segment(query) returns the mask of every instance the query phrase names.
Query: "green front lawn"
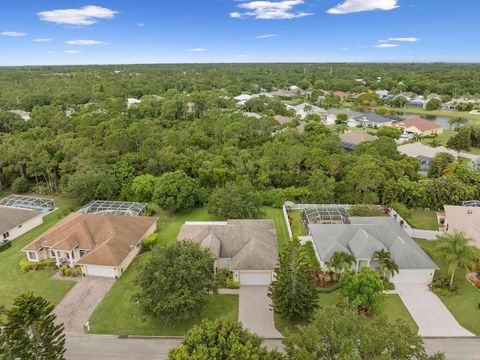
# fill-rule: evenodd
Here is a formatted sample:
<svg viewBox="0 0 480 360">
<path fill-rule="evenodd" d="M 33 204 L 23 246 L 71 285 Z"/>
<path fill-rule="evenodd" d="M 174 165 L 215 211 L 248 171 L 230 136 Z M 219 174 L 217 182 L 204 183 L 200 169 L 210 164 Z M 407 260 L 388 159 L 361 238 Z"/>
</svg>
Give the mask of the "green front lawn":
<svg viewBox="0 0 480 360">
<path fill-rule="evenodd" d="M 416 333 L 418 332 L 418 327 L 403 303 L 399 295 L 391 294 L 387 294 L 377 310 L 378 313 L 385 315 L 390 322 L 394 322 L 398 320 L 402 320 L 406 322 L 411 329 Z M 339 290 L 328 293 L 319 293 L 319 304 L 320 308 L 335 306 L 340 299 L 341 295 Z M 275 314 L 275 323 L 276 327 L 281 333 L 285 335 L 289 332 L 295 331 L 296 324 L 284 319 L 277 314 Z"/>
<path fill-rule="evenodd" d="M 0 252 L 0 305 L 10 306 L 14 298 L 19 295 L 28 291 L 32 291 L 37 295 L 41 295 L 54 304 L 58 303 L 75 283 L 70 281 L 56 280 L 50 279 L 55 272 L 48 270 L 42 270 L 34 272 L 24 273 L 20 272 L 19 262 L 25 258 L 25 254 L 20 250 L 25 246 L 38 237 L 60 220 L 59 216 L 62 210 L 76 206 L 73 202 L 63 198 L 55 197 L 56 206 L 60 209 L 44 218 L 44 224 L 34 229 L 20 237 L 12 241 L 12 246 L 4 252 Z"/>
<path fill-rule="evenodd" d="M 467 329 L 477 335 L 480 335 L 480 290 L 477 289 L 466 280 L 464 268 L 456 270 L 455 283 L 458 284 L 458 290 L 455 294 L 443 293 L 438 293 L 437 295 L 460 324 Z M 447 272 L 447 266 L 444 257 L 435 253 L 436 242 L 427 240 L 415 239 L 422 248 L 434 261 L 440 268 L 437 272 L 436 276 L 444 276 Z"/>
<path fill-rule="evenodd" d="M 218 318 L 224 318 L 237 321 L 238 317 L 238 296 L 234 295 L 212 295 L 208 297 L 207 305 L 203 313 L 200 317 L 192 318 L 185 321 L 179 321 L 172 324 L 144 314 L 140 309 L 132 300 L 132 296 L 139 290 L 134 281 L 141 269 L 143 264 L 147 261 L 151 253 L 147 253 L 137 257 L 132 263 L 123 275 L 114 285 L 102 302 L 96 309 L 90 320 L 90 325 L 91 333 L 126 335 L 135 335 L 154 336 L 169 335 L 173 336 L 178 335 L 183 335 L 194 325 L 199 323 L 203 318 L 211 320 Z"/>
<path fill-rule="evenodd" d="M 412 216 L 409 222 L 412 227 L 418 229 L 427 230 L 431 230 L 438 231 L 438 221 L 436 211 L 431 210 L 419 209 L 411 209 Z"/>
</svg>

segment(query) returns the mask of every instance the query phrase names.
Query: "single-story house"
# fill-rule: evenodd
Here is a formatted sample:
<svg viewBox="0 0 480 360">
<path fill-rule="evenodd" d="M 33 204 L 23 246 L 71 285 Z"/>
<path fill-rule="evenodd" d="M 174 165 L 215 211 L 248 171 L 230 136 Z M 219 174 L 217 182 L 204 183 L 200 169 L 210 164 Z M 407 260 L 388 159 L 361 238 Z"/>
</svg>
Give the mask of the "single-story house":
<svg viewBox="0 0 480 360">
<path fill-rule="evenodd" d="M 57 266 L 67 266 L 73 268 L 80 265 L 83 275 L 112 278 L 119 278 L 141 249 L 141 243 L 144 238 L 155 231 L 157 218 L 153 217 L 133 216 L 118 216 L 94 214 L 84 214 L 76 212 L 69 215 L 41 236 L 22 249 L 26 254 L 29 261 L 37 262 L 48 259 L 55 259 Z"/>
<path fill-rule="evenodd" d="M 19 116 L 25 121 L 29 121 L 30 119 L 30 113 L 26 111 L 22 110 L 10 110 L 10 112 L 15 114 Z"/>
<path fill-rule="evenodd" d="M 12 195 L 0 200 L 0 243 L 11 241 L 40 225 L 43 223 L 43 218 L 49 213 L 55 209 L 53 200 L 19 195 Z"/>
<path fill-rule="evenodd" d="M 332 96 L 337 97 L 344 98 L 348 97 L 348 93 L 341 91 L 334 91 L 332 94 Z"/>
<path fill-rule="evenodd" d="M 327 269 L 328 263 L 335 252 L 343 252 L 353 255 L 356 261 L 355 270 L 357 271 L 364 267 L 376 268 L 376 264 L 372 259 L 374 252 L 382 250 L 388 251 L 399 268 L 399 272 L 390 280 L 394 283 L 410 283 L 429 284 L 432 280 L 437 266 L 419 246 L 401 227 L 395 220 L 389 217 L 349 217 L 349 223 L 331 224 L 307 224 L 309 237 L 302 237 L 303 241 L 312 241 L 316 254 L 322 268 Z"/>
<path fill-rule="evenodd" d="M 243 112 L 243 115 L 247 117 L 252 117 L 258 119 L 262 118 L 261 117 L 261 115 L 257 113 L 253 112 Z"/>
<path fill-rule="evenodd" d="M 293 120 L 290 117 L 282 115 L 275 115 L 274 118 L 279 124 L 283 125 L 284 124 L 289 123 Z"/>
<path fill-rule="evenodd" d="M 422 97 L 420 96 L 410 100 L 410 106 L 416 108 L 425 108 L 428 101 L 427 101 Z"/>
<path fill-rule="evenodd" d="M 352 119 L 346 123 L 351 127 L 374 127 L 389 126 L 392 124 L 393 120 L 389 118 L 370 112 L 368 113 L 363 113 L 360 115 L 356 116 Z"/>
<path fill-rule="evenodd" d="M 277 90 L 269 93 L 270 95 L 274 97 L 285 98 L 293 98 L 298 96 L 299 95 L 298 91 L 290 90 Z"/>
<path fill-rule="evenodd" d="M 375 92 L 379 97 L 383 99 L 384 98 L 388 97 L 390 93 L 388 92 L 390 91 L 386 90 L 378 89 L 380 90 L 376 90 Z"/>
<path fill-rule="evenodd" d="M 403 154 L 412 157 L 416 158 L 420 156 L 424 157 L 433 158 L 440 153 L 448 153 L 457 158 L 457 152 L 453 150 L 446 148 L 442 146 L 436 147 L 431 147 L 420 142 L 416 142 L 414 143 L 410 143 L 398 146 L 398 151 Z"/>
<path fill-rule="evenodd" d="M 188 240 L 199 244 L 210 251 L 215 260 L 215 269 L 227 269 L 233 272 L 233 279 L 243 285 L 269 285 L 273 279 L 274 271 L 278 261 L 278 252 L 274 224 L 273 220 L 230 220 L 223 222 L 186 222 L 181 228 L 176 240 Z"/>
<path fill-rule="evenodd" d="M 359 144 L 365 142 L 374 141 L 378 139 L 378 137 L 367 133 L 361 132 L 347 132 L 340 135 L 341 145 L 341 146 L 347 150 L 352 150 Z"/>
<path fill-rule="evenodd" d="M 405 133 L 414 134 L 425 136 L 436 134 L 443 134 L 443 127 L 431 121 L 421 118 L 417 117 L 399 121 L 394 123 L 393 126 L 403 129 Z"/>
<path fill-rule="evenodd" d="M 252 98 L 253 97 L 249 94 L 242 94 L 235 97 L 234 96 L 234 100 L 238 103 L 244 102 L 242 103 L 244 103 Z"/>
<path fill-rule="evenodd" d="M 338 114 L 346 114 L 348 118 L 347 121 L 347 126 L 349 121 L 352 121 L 353 118 L 361 115 L 361 113 L 353 111 L 349 109 L 330 109 L 326 110 L 326 118 L 325 122 L 328 124 L 335 124 L 337 119 Z M 356 127 L 354 126 L 356 125 L 352 126 L 350 127 Z"/>
<path fill-rule="evenodd" d="M 477 247 L 480 247 L 480 207 L 466 206 L 460 206 L 444 205 L 445 215 L 445 228 L 448 233 L 452 233 L 463 232 L 471 240 L 470 244 Z"/>
<path fill-rule="evenodd" d="M 292 110 L 295 112 L 296 116 L 297 116 L 301 119 L 305 119 L 308 115 L 313 114 L 317 115 L 321 117 L 322 121 L 324 120 L 326 114 L 326 110 L 318 107 L 307 103 L 303 103 L 298 105 L 293 106 L 289 105 L 288 104 L 287 109 Z"/>
<path fill-rule="evenodd" d="M 128 98 L 127 101 L 127 107 L 129 107 L 137 105 L 141 103 L 141 100 L 134 98 Z"/>
</svg>

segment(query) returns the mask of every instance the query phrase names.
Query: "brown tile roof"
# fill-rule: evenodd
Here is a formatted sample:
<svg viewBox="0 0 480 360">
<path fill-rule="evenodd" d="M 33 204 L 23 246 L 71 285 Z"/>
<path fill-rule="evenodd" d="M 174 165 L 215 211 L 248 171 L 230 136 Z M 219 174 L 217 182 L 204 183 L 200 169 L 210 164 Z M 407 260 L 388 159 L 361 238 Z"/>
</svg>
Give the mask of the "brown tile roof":
<svg viewBox="0 0 480 360">
<path fill-rule="evenodd" d="M 345 92 L 341 91 L 335 91 L 334 93 L 333 91 L 333 96 L 338 97 L 346 97 L 349 95 Z"/>
<path fill-rule="evenodd" d="M 480 207 L 472 207 L 458 206 L 444 205 L 446 221 L 448 225 L 448 232 L 450 233 L 463 232 L 470 240 L 470 245 L 480 247 Z"/>
<path fill-rule="evenodd" d="M 27 221 L 35 217 L 41 213 L 29 210 L 9 207 L 0 206 L 0 235 L 12 229 L 17 227 Z"/>
<path fill-rule="evenodd" d="M 48 231 L 28 245 L 23 250 L 27 251 L 29 250 L 38 251 L 43 248 L 70 251 L 74 249 L 83 249 L 89 251 L 76 263 L 81 264 L 86 264 L 110 266 L 119 266 L 131 250 L 131 246 L 134 246 L 142 240 L 146 233 L 150 228 L 156 222 L 157 218 L 152 217 L 132 216 L 109 216 L 105 215 L 72 213 Z"/>
<path fill-rule="evenodd" d="M 432 121 L 426 120 L 422 118 L 411 118 L 405 120 L 399 121 L 394 124 L 394 126 L 404 128 L 415 127 L 422 132 L 441 128 L 443 127 L 437 124 Z"/>
</svg>

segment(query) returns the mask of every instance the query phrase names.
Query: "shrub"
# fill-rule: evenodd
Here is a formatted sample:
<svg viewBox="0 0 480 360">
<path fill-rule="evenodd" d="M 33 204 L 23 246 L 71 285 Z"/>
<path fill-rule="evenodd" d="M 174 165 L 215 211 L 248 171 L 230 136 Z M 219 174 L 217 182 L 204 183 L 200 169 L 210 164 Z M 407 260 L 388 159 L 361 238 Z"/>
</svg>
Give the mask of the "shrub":
<svg viewBox="0 0 480 360">
<path fill-rule="evenodd" d="M 437 293 L 441 293 L 442 295 L 454 293 L 458 290 L 458 286 L 459 285 L 454 282 L 452 285 L 451 293 L 449 290 L 450 283 L 450 279 L 447 277 L 438 277 L 433 280 L 429 287 L 431 291 Z"/>
<path fill-rule="evenodd" d="M 151 249 L 158 244 L 158 235 L 157 233 L 153 233 L 149 235 L 143 240 L 142 246 L 145 251 L 153 250 Z"/>
<path fill-rule="evenodd" d="M 391 204 L 391 208 L 393 208 L 404 220 L 408 222 L 411 220 L 412 214 L 410 210 L 404 205 L 403 204 L 398 202 L 395 202 Z"/>
<path fill-rule="evenodd" d="M 52 269 L 56 267 L 56 260 L 54 259 L 49 259 L 38 262 L 33 262 L 29 261 L 26 259 L 22 259 L 19 264 L 22 272 L 26 272 L 44 269 L 49 268 L 47 269 Z"/>
<path fill-rule="evenodd" d="M 373 205 L 355 205 L 348 211 L 351 216 L 381 216 L 385 215 L 383 213 L 377 206 Z"/>
<path fill-rule="evenodd" d="M 29 181 L 24 177 L 18 177 L 13 181 L 12 186 L 12 190 L 16 193 L 24 193 L 28 191 L 30 187 Z"/>
<path fill-rule="evenodd" d="M 67 267 L 66 269 L 65 267 L 64 274 L 66 276 L 72 276 L 72 269 Z"/>
<path fill-rule="evenodd" d="M 2 244 L 0 244 L 0 252 L 2 252 L 6 250 L 11 247 L 11 242 L 9 241 L 7 242 L 6 242 Z"/>
<path fill-rule="evenodd" d="M 50 191 L 48 189 L 47 185 L 43 183 L 37 183 L 32 187 L 32 191 L 40 195 L 46 195 L 50 194 Z"/>
<path fill-rule="evenodd" d="M 231 271 L 222 268 L 217 271 L 216 276 L 217 285 L 219 288 L 223 288 L 227 287 L 227 279 L 232 278 L 232 274 Z"/>
<path fill-rule="evenodd" d="M 28 260 L 24 259 L 22 259 L 19 264 L 22 272 L 27 272 L 31 271 L 32 267 L 30 262 Z"/>
<path fill-rule="evenodd" d="M 227 288 L 232 289 L 239 289 L 240 287 L 240 283 L 236 281 L 232 280 L 234 279 L 229 277 L 226 280 L 226 284 Z"/>
</svg>

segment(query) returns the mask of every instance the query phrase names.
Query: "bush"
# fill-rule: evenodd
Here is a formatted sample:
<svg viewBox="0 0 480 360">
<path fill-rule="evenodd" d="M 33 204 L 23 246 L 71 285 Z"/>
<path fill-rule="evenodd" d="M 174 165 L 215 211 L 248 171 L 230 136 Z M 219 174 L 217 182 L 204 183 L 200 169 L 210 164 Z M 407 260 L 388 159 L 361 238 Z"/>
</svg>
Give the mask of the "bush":
<svg viewBox="0 0 480 360">
<path fill-rule="evenodd" d="M 50 193 L 47 186 L 43 183 L 37 183 L 32 187 L 32 191 L 39 195 L 46 195 L 50 194 Z"/>
<path fill-rule="evenodd" d="M 0 252 L 2 252 L 6 250 L 11 247 L 11 242 L 9 241 L 7 242 L 6 242 L 0 245 Z"/>
<path fill-rule="evenodd" d="M 410 221 L 412 217 L 412 213 L 411 212 L 406 206 L 401 203 L 397 202 L 395 202 L 391 204 L 391 208 L 393 208 L 404 220 L 408 222 Z"/>
<path fill-rule="evenodd" d="M 394 283 L 391 282 L 387 280 L 383 280 L 384 286 L 384 288 L 386 291 L 391 290 L 395 290 L 395 286 Z"/>
<path fill-rule="evenodd" d="M 233 280 L 233 278 L 228 277 L 226 280 L 226 284 L 227 288 L 232 289 L 239 289 L 240 287 L 240 283 Z"/>
<path fill-rule="evenodd" d="M 145 238 L 142 243 L 142 247 L 145 251 L 149 251 L 153 249 L 152 248 L 158 244 L 158 234 L 156 233 L 152 233 Z"/>
<path fill-rule="evenodd" d="M 26 259 L 22 259 L 19 264 L 22 272 L 26 272 L 39 270 L 49 268 L 47 269 L 51 269 L 56 268 L 56 260 L 54 259 L 49 259 L 38 262 L 33 262 L 29 261 Z"/>
<path fill-rule="evenodd" d="M 28 192 L 28 191 L 30 187 L 29 181 L 24 177 L 18 177 L 13 181 L 12 186 L 12 190 L 16 193 L 23 193 Z"/>
<path fill-rule="evenodd" d="M 429 287 L 432 292 L 439 293 L 443 295 L 447 295 L 447 294 L 451 295 L 452 293 L 456 293 L 458 289 L 458 284 L 454 283 L 453 283 L 451 291 L 449 290 L 450 280 L 448 277 L 438 277 L 433 280 Z"/>
<path fill-rule="evenodd" d="M 19 264 L 22 272 L 28 272 L 32 270 L 32 265 L 28 260 L 24 259 L 22 259 Z"/>
<path fill-rule="evenodd" d="M 383 216 L 384 214 L 377 206 L 373 205 L 355 205 L 347 212 L 352 216 L 366 216 L 364 217 L 373 216 Z"/>
</svg>

